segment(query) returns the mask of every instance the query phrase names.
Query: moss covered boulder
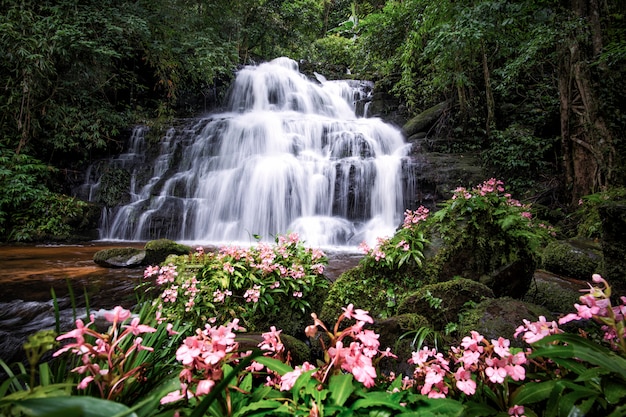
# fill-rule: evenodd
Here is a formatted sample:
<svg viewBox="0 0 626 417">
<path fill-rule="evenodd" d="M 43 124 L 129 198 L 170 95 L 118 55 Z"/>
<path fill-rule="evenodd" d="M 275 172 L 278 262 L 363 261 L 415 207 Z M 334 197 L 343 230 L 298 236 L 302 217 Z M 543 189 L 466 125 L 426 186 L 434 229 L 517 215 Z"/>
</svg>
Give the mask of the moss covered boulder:
<svg viewBox="0 0 626 417">
<path fill-rule="evenodd" d="M 460 321 L 461 336 L 468 334 L 471 330 L 475 330 L 488 339 L 498 339 L 498 337 L 503 337 L 511 340 L 511 346 L 516 346 L 521 347 L 524 343 L 519 339 L 513 338 L 516 328 L 523 324 L 524 319 L 531 321 L 537 321 L 539 316 L 544 316 L 549 320 L 553 320 L 553 316 L 546 308 L 511 298 L 505 297 L 506 298 L 489 299 L 485 300 L 463 314 Z"/>
<path fill-rule="evenodd" d="M 449 281 L 426 285 L 407 296 L 400 304 L 397 309 L 398 314 L 413 313 L 428 317 L 436 330 L 443 330 L 448 323 L 458 321 L 459 314 L 470 302 L 476 304 L 488 298 L 494 298 L 494 293 L 490 288 L 483 284 L 472 280 L 460 278 Z"/>
<path fill-rule="evenodd" d="M 399 302 L 405 295 L 421 286 L 423 282 L 419 276 L 414 276 L 409 269 L 398 271 L 383 271 L 361 264 L 341 274 L 331 287 L 319 315 L 320 319 L 326 323 L 333 323 L 342 312 L 342 307 L 352 304 L 357 308 L 368 311 L 374 319 L 386 318 L 394 315 Z"/>
<path fill-rule="evenodd" d="M 410 376 L 413 367 L 406 362 L 411 358 L 412 354 L 417 348 L 414 343 L 417 333 L 423 329 L 431 328 L 431 324 L 427 318 L 418 314 L 408 313 L 395 316 L 382 320 L 377 320 L 372 324 L 366 327 L 379 334 L 379 341 L 380 345 L 379 349 L 383 351 L 387 348 L 391 349 L 392 353 L 396 355 L 398 359 L 390 358 L 383 358 L 379 364 L 379 369 L 386 374 L 393 372 L 397 374 L 403 373 Z"/>
<path fill-rule="evenodd" d="M 555 241 L 548 244 L 541 253 L 541 264 L 542 268 L 549 271 L 564 276 L 584 280 L 590 280 L 593 273 L 601 273 L 602 263 L 602 251 L 600 245 L 591 240 L 572 239 L 574 240 Z"/>
<path fill-rule="evenodd" d="M 186 255 L 194 251 L 192 248 L 188 246 L 180 244 L 168 239 L 160 239 L 147 242 L 144 248 L 146 254 L 144 262 L 144 265 L 157 265 L 165 261 L 169 255 Z"/>
<path fill-rule="evenodd" d="M 144 261 L 146 257 L 146 251 L 139 249 L 126 247 L 128 248 L 113 248 L 101 250 L 95 253 L 93 258 L 94 262 L 100 266 L 108 268 L 121 268 L 138 267 L 144 264 Z"/>
<path fill-rule="evenodd" d="M 549 310 L 555 317 L 567 314 L 574 311 L 573 305 L 580 302 L 580 296 L 584 294 L 581 290 L 588 288 L 588 282 L 583 280 L 578 280 L 571 278 L 565 277 L 543 270 L 537 270 L 534 277 L 533 283 L 527 293 L 521 300 L 541 306 Z"/>
</svg>

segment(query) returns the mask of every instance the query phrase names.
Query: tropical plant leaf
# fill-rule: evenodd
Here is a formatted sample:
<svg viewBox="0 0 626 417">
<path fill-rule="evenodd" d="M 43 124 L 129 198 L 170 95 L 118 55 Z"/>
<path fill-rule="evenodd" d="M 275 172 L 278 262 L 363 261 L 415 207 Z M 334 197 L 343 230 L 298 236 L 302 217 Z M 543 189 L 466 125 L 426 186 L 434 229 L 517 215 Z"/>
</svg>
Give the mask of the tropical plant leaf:
<svg viewBox="0 0 626 417">
<path fill-rule="evenodd" d="M 354 391 L 353 376 L 352 374 L 341 374 L 337 375 L 333 375 L 329 381 L 329 385 L 330 397 L 334 404 L 338 406 L 343 406 L 347 400 Z"/>
<path fill-rule="evenodd" d="M 111 401 L 101 399 L 88 396 L 65 396 L 62 397 L 29 398 L 15 402 L 15 410 L 21 412 L 23 416 L 36 417 L 110 417 L 114 416 L 119 417 L 136 417 L 138 416 L 125 405 Z"/>
</svg>

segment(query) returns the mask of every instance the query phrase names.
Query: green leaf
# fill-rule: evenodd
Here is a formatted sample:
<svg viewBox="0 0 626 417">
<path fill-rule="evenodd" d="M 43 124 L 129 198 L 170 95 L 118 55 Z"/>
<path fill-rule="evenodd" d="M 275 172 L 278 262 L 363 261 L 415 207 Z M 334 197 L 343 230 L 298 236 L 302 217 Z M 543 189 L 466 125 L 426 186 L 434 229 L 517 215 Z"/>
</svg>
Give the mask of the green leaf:
<svg viewBox="0 0 626 417">
<path fill-rule="evenodd" d="M 400 405 L 399 402 L 394 395 L 390 395 L 389 393 L 385 392 L 374 391 L 372 392 L 368 392 L 365 397 L 354 402 L 351 408 L 355 410 L 363 408 L 378 407 L 386 407 L 401 411 L 405 410 L 404 406 Z"/>
<path fill-rule="evenodd" d="M 554 388 L 556 381 L 551 379 L 550 381 L 540 382 L 530 382 L 525 384 L 520 387 L 512 394 L 511 399 L 512 403 L 523 405 L 535 403 L 547 399 Z"/>
<path fill-rule="evenodd" d="M 266 409 L 272 410 L 272 415 L 277 415 L 278 410 L 284 405 L 280 401 L 274 400 L 259 400 L 261 401 L 256 401 L 246 406 L 242 407 L 236 411 L 233 415 L 233 417 L 243 416 L 247 414 L 248 412 Z M 284 412 L 288 412 L 290 410 L 283 410 Z M 256 412 L 255 415 L 259 415 Z"/>
<path fill-rule="evenodd" d="M 265 366 L 269 369 L 277 373 L 282 376 L 289 372 L 295 371 L 292 367 L 288 365 L 283 362 L 276 359 L 264 356 L 260 356 L 255 359 L 255 361 Z"/>
<path fill-rule="evenodd" d="M 331 376 L 328 387 L 330 391 L 330 396 L 333 401 L 333 404 L 340 406 L 343 406 L 345 402 L 350 396 L 354 392 L 353 375 L 351 374 L 340 374 Z"/>
<path fill-rule="evenodd" d="M 87 396 L 68 396 L 66 397 L 58 397 L 32 398 L 19 401 L 15 403 L 16 408 L 25 416 L 34 417 L 75 417 L 105 417 L 120 416 L 138 417 L 127 406 L 115 402 Z"/>
<path fill-rule="evenodd" d="M 605 379 L 603 382 L 603 390 L 606 400 L 611 404 L 617 404 L 625 401 L 619 401 L 626 398 L 626 384 L 616 381 L 609 379 Z"/>
<path fill-rule="evenodd" d="M 594 365 L 599 366 L 612 373 L 621 376 L 626 382 L 626 360 L 608 349 L 576 335 L 564 333 L 564 334 L 549 336 L 535 343 L 534 346 L 540 346 L 540 348 L 535 350 L 531 356 L 533 357 L 542 356 L 549 358 L 576 358 Z M 567 345 L 554 345 L 549 343 L 556 341 Z"/>
</svg>

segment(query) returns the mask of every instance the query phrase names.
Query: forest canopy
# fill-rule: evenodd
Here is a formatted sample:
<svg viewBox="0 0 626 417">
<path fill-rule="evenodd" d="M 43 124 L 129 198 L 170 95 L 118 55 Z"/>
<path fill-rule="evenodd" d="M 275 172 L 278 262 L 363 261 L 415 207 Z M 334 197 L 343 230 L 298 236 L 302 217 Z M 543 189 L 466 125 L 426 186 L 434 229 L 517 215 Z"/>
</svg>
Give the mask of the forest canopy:
<svg viewBox="0 0 626 417">
<path fill-rule="evenodd" d="M 517 186 L 534 186 L 549 177 L 560 180 L 564 202 L 573 202 L 588 194 L 624 184 L 624 139 L 626 91 L 623 78 L 626 67 L 626 3 L 607 0 L 529 0 L 515 1 L 392 0 L 384 1 L 330 0 L 149 0 L 127 1 L 59 0 L 0 0 L 4 13 L 0 18 L 0 230 L 1 240 L 25 240 L 64 235 L 69 218 L 80 218 L 84 205 L 68 196 L 72 177 L 93 160 L 120 150 L 132 125 L 139 123 L 158 126 L 176 117 L 196 114 L 215 104 L 238 67 L 283 56 L 340 69 L 343 76 L 376 81 L 378 88 L 393 94 L 409 116 L 440 102 L 451 103 L 439 122 L 436 133 L 455 140 L 448 151 L 482 150 L 487 170 Z M 49 208 L 48 216 L 41 216 L 41 208 Z"/>
</svg>

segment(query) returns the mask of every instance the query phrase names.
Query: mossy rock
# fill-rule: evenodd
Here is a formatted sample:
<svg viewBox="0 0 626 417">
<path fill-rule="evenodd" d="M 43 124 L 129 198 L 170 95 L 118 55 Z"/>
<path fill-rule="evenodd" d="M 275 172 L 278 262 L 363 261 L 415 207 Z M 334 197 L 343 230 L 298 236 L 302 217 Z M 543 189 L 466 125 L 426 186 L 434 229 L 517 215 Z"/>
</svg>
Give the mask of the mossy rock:
<svg viewBox="0 0 626 417">
<path fill-rule="evenodd" d="M 602 252 L 600 246 L 592 241 L 576 239 L 577 240 L 555 241 L 548 244 L 541 254 L 542 264 L 542 268 L 560 275 L 583 280 L 590 280 L 593 274 L 601 272 L 602 256 Z"/>
<path fill-rule="evenodd" d="M 401 271 L 387 271 L 383 272 L 376 269 L 359 264 L 359 265 L 341 274 L 331 287 L 319 315 L 320 319 L 327 324 L 333 324 L 342 311 L 342 307 L 353 304 L 355 308 L 366 310 L 375 319 L 387 318 L 394 315 L 398 304 L 405 294 L 420 287 L 423 282 L 419 276 L 414 276 L 409 269 Z"/>
<path fill-rule="evenodd" d="M 406 362 L 412 357 L 412 352 L 418 349 L 413 344 L 413 340 L 416 332 L 424 328 L 431 328 L 432 326 L 427 318 L 418 314 L 408 313 L 395 316 L 382 320 L 377 320 L 366 327 L 379 334 L 380 350 L 384 350 L 389 347 L 392 353 L 396 355 L 398 359 L 390 358 L 382 358 L 379 364 L 379 368 L 383 374 L 388 374 L 393 371 L 396 375 L 401 374 L 410 375 L 413 367 Z"/>
<path fill-rule="evenodd" d="M 110 268 L 122 268 L 137 267 L 143 265 L 146 255 L 146 251 L 140 249 L 127 247 L 125 248 L 113 248 L 100 250 L 95 253 L 93 259 L 95 263 L 103 267 Z"/>
<path fill-rule="evenodd" d="M 482 301 L 486 298 L 494 298 L 494 293 L 490 288 L 485 285 L 475 281 L 463 278 L 458 278 L 449 281 L 431 284 L 425 286 L 412 293 L 404 299 L 398 307 L 397 314 L 411 313 L 415 313 L 429 318 L 436 330 L 443 330 L 448 323 L 453 322 L 457 322 L 459 314 L 464 308 L 468 302 L 478 303 Z"/>
<path fill-rule="evenodd" d="M 585 287 L 581 285 L 576 285 L 572 282 L 566 281 L 543 271 L 537 271 L 534 282 L 529 290 L 522 300 L 545 308 L 551 312 L 554 316 L 558 316 L 572 312 L 574 303 L 578 303 L 581 295 L 580 289 Z"/>
<path fill-rule="evenodd" d="M 501 337 L 509 339 L 512 346 L 523 347 L 523 340 L 513 338 L 516 329 L 523 324 L 523 318 L 532 322 L 537 321 L 539 316 L 545 316 L 547 320 L 552 321 L 553 317 L 549 310 L 540 306 L 506 297 L 504 298 L 488 299 L 480 303 L 474 308 L 463 313 L 460 323 L 461 336 L 468 334 L 473 329 L 488 339 L 497 339 Z"/>
<path fill-rule="evenodd" d="M 192 248 L 188 246 L 180 244 L 168 239 L 159 239 L 147 242 L 144 248 L 146 253 L 146 256 L 144 261 L 144 265 L 158 265 L 165 261 L 169 255 L 186 255 L 194 251 Z"/>
<path fill-rule="evenodd" d="M 304 342 L 281 331 L 280 338 L 291 359 L 291 363 L 295 366 L 303 363 L 312 361 L 311 352 L 310 347 Z M 262 333 L 241 333 L 237 335 L 236 340 L 239 344 L 240 351 L 244 351 L 256 349 L 263 340 Z"/>
</svg>

